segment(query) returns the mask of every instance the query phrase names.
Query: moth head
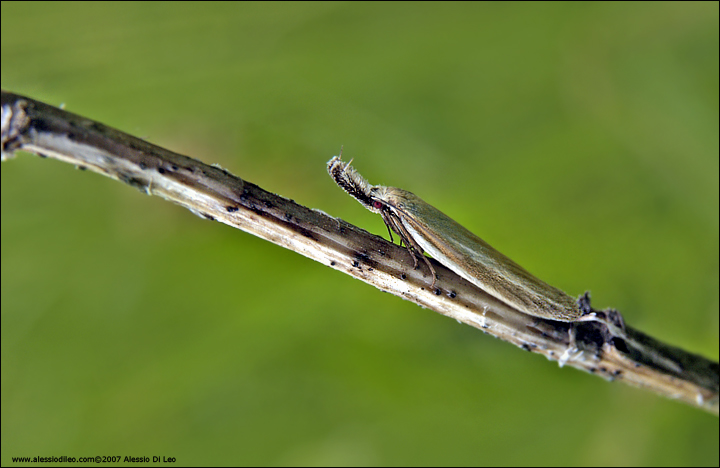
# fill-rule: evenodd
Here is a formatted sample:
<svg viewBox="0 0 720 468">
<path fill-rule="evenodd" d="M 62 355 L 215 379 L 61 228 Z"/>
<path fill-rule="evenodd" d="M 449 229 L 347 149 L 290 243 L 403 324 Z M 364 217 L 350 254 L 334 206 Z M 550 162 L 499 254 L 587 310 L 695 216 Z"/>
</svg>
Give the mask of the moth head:
<svg viewBox="0 0 720 468">
<path fill-rule="evenodd" d="M 382 214 L 382 212 L 389 210 L 393 207 L 392 203 L 389 203 L 389 196 L 392 189 L 391 187 L 378 185 L 370 187 L 369 194 L 372 206 L 367 208 L 376 213 Z"/>
<path fill-rule="evenodd" d="M 327 167 L 328 173 L 339 186 L 358 201 L 369 210 L 375 213 L 381 214 L 388 209 L 386 201 L 387 187 L 377 185 L 373 186 L 356 171 L 350 164 L 351 161 L 346 163 L 341 160 L 339 156 L 335 156 L 328 162 Z"/>
</svg>

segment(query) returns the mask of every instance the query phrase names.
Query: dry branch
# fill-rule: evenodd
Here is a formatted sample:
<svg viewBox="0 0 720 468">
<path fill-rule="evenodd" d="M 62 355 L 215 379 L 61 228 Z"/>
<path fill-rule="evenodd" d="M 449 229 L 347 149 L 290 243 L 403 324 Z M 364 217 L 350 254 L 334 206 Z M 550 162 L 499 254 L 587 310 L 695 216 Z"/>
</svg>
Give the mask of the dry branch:
<svg viewBox="0 0 720 468">
<path fill-rule="evenodd" d="M 477 328 L 487 333 L 558 362 L 590 372 L 609 380 L 620 380 L 696 406 L 717 414 L 719 381 L 718 363 L 660 342 L 628 326 L 623 336 L 613 335 L 604 325 L 592 322 L 570 323 L 540 319 L 523 314 L 488 295 L 434 260 L 430 260 L 438 275 L 436 287 L 431 290 L 432 277 L 425 268 L 413 269 L 413 262 L 406 250 L 344 221 L 269 192 L 222 169 L 164 149 L 94 121 L 26 97 L 2 91 L 2 160 L 10 159 L 17 149 L 56 159 L 97 172 L 130 185 L 150 195 L 157 195 L 187 208 L 201 217 L 235 227 L 299 253 L 388 292 Z"/>
</svg>

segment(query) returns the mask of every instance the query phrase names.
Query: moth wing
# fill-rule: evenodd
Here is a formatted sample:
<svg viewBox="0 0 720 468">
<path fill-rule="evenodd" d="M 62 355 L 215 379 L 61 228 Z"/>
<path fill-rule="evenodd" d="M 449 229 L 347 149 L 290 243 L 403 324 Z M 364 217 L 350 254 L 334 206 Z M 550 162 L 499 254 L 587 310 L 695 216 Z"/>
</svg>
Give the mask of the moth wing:
<svg viewBox="0 0 720 468">
<path fill-rule="evenodd" d="M 496 298 L 530 315 L 553 320 L 566 321 L 575 321 L 580 317 L 581 313 L 574 299 L 561 290 L 546 283 L 536 277 L 455 221 L 431 205 L 427 204 L 413 193 L 390 187 L 385 200 L 395 208 L 403 224 L 413 235 L 420 246 L 441 263 Z"/>
</svg>

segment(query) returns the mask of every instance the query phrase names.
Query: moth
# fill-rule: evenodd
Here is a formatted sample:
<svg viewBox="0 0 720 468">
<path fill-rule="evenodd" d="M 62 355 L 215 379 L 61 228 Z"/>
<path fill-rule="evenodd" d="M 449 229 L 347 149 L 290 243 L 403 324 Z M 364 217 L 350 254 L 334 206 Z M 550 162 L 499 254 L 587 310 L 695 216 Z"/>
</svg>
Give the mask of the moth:
<svg viewBox="0 0 720 468">
<path fill-rule="evenodd" d="M 327 164 L 328 173 L 338 185 L 369 210 L 382 216 L 392 240 L 392 232 L 397 233 L 413 257 L 416 268 L 418 257 L 425 261 L 433 275 L 433 288 L 437 279 L 436 273 L 424 252 L 428 253 L 439 262 L 495 298 L 523 313 L 535 317 L 564 322 L 598 322 L 606 326 L 610 334 L 605 340 L 616 338 L 643 352 L 645 356 L 657 364 L 676 373 L 683 372 L 681 364 L 636 340 L 627 333 L 623 317 L 617 310 L 611 309 L 600 311 L 591 308 L 589 294 L 585 293 L 576 300 L 561 290 L 542 281 L 439 210 L 410 192 L 398 188 L 369 184 L 349 163 L 344 163 L 339 156 L 334 156 Z M 575 346 L 574 327 L 570 327 L 571 345 Z"/>
<path fill-rule="evenodd" d="M 344 163 L 339 156 L 335 156 L 327 164 L 328 173 L 339 186 L 369 210 L 382 216 L 392 240 L 392 232 L 396 233 L 412 255 L 416 268 L 419 257 L 425 261 L 433 275 L 433 288 L 437 279 L 436 272 L 423 252 L 428 253 L 439 262 L 492 296 L 528 315 L 557 321 L 570 322 L 595 320 L 607 323 L 604 319 L 597 319 L 595 312 L 591 312 L 587 294 L 578 301 L 561 290 L 542 281 L 448 216 L 410 192 L 399 188 L 369 184 L 349 163 Z"/>
</svg>

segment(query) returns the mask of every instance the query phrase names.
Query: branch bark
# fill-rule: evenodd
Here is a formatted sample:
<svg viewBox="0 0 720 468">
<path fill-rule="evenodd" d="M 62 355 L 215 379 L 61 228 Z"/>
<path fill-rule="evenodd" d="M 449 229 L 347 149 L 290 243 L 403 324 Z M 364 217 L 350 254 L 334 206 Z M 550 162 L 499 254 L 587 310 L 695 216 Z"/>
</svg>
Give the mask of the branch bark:
<svg viewBox="0 0 720 468">
<path fill-rule="evenodd" d="M 614 336 L 604 325 L 595 322 L 569 323 L 541 319 L 524 314 L 495 299 L 431 258 L 439 279 L 432 290 L 432 275 L 425 268 L 413 269 L 413 261 L 406 250 L 344 221 L 269 192 L 216 166 L 212 166 L 154 145 L 94 121 L 26 97 L 2 90 L 2 161 L 8 160 L 18 150 L 56 159 L 105 175 L 134 187 L 149 195 L 156 195 L 185 207 L 202 218 L 227 224 L 299 253 L 383 290 L 462 322 L 529 351 L 541 354 L 561 365 L 569 365 L 611 380 L 620 380 L 687 403 L 718 415 L 719 363 L 662 343 L 628 326 L 623 337 Z"/>
</svg>

